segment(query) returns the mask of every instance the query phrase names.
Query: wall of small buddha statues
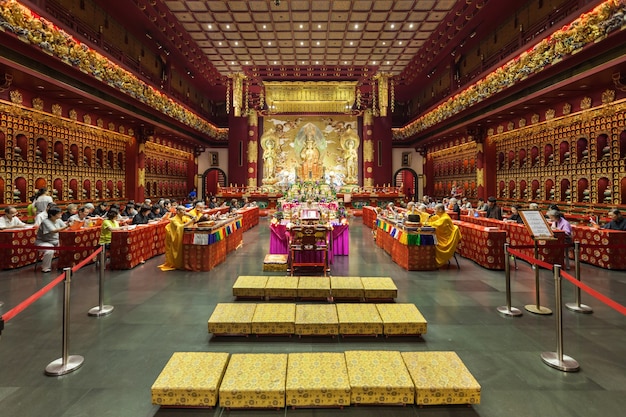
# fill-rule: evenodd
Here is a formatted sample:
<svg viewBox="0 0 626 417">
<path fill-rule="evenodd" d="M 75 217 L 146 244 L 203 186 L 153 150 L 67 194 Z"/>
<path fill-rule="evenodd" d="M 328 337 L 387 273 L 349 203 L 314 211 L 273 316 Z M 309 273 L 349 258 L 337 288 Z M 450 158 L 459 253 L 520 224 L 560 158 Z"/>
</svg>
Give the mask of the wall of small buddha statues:
<svg viewBox="0 0 626 417">
<path fill-rule="evenodd" d="M 33 99 L 33 108 L 23 107 L 21 94 L 15 90 L 11 94 L 12 102 L 0 100 L 0 204 L 26 205 L 35 190 L 45 187 L 49 188 L 55 201 L 86 201 L 140 199 L 147 197 L 171 197 L 182 198 L 188 194 L 188 180 L 194 176 L 189 170 L 195 170 L 193 150 L 152 137 L 142 146 L 145 157 L 145 169 L 139 169 L 138 155 L 141 151 L 131 129 L 109 123 L 105 129 L 103 119 L 97 119 L 93 126 L 91 116 L 84 114 L 80 122 L 74 109 L 69 109 L 66 118 L 60 105 L 52 105 L 52 114 L 43 110 L 43 103 L 38 99 Z M 141 195 L 141 185 L 145 186 Z"/>
<path fill-rule="evenodd" d="M 527 127 L 525 119 L 488 129 L 483 145 L 462 137 L 446 147 L 429 149 L 427 165 L 432 165 L 432 176 L 436 179 L 433 184 L 433 196 L 445 197 L 455 193 L 471 198 L 481 197 L 474 192 L 479 186 L 490 183 L 494 195 L 501 201 L 526 203 L 530 201 L 560 203 L 571 208 L 590 209 L 626 205 L 626 100 L 613 101 L 614 95 L 606 91 L 599 106 L 591 109 L 591 99 L 585 97 L 580 104 L 580 111 L 570 114 L 571 106 L 566 103 L 562 104 L 561 115 L 557 118 L 553 109 L 546 110 L 543 121 L 539 122 L 540 115 L 533 115 Z M 480 169 L 484 146 L 484 165 L 493 169 Z M 495 180 L 485 177 L 495 171 Z M 488 194 L 491 187 L 485 185 L 485 189 Z"/>
</svg>

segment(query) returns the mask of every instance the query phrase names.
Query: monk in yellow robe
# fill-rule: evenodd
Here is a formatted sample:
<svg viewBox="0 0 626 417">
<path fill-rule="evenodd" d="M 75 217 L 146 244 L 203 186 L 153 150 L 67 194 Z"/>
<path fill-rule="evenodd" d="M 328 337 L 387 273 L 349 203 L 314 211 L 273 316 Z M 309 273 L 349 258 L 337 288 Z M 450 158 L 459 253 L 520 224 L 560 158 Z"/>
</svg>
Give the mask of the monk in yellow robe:
<svg viewBox="0 0 626 417">
<path fill-rule="evenodd" d="M 428 225 L 436 228 L 436 240 L 437 238 L 435 258 L 438 267 L 445 265 L 449 259 L 453 257 L 457 246 L 461 238 L 461 234 L 458 226 L 454 225 L 451 218 L 446 212 L 444 204 L 437 204 L 435 207 L 435 215 L 428 220 Z"/>
<path fill-rule="evenodd" d="M 192 218 L 186 215 L 186 209 L 183 205 L 176 207 L 176 215 L 171 218 L 169 223 L 165 229 L 166 233 L 165 244 L 165 263 L 159 266 L 162 271 L 181 270 L 183 269 L 183 236 L 184 228 L 189 226 L 196 222 L 200 217 L 194 217 Z"/>
</svg>

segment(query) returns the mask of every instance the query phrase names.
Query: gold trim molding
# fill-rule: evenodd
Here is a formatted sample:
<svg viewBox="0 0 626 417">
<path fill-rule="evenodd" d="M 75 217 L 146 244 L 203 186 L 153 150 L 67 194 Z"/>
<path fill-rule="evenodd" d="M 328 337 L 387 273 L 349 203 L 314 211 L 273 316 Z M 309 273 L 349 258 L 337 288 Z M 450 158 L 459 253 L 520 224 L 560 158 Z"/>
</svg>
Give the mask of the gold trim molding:
<svg viewBox="0 0 626 417">
<path fill-rule="evenodd" d="M 350 113 L 355 102 L 357 82 L 325 82 L 310 81 L 306 82 L 265 82 L 265 99 L 270 113 Z"/>
</svg>

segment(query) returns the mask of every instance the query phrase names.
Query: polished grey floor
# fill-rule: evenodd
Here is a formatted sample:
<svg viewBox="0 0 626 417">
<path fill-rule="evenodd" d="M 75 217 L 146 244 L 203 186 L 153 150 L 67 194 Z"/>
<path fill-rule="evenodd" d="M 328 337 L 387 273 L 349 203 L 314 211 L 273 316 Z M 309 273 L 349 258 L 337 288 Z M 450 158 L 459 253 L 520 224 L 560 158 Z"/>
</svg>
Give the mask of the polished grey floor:
<svg viewBox="0 0 626 417">
<path fill-rule="evenodd" d="M 626 317 L 583 294 L 583 302 L 593 307 L 593 314 L 583 315 L 564 310 L 564 353 L 579 361 L 580 372 L 564 373 L 546 366 L 539 357 L 543 351 L 556 351 L 555 316 L 539 316 L 526 312 L 522 306 L 534 303 L 534 274 L 523 261 L 513 273 L 513 305 L 523 309 L 522 318 L 501 317 L 495 307 L 505 304 L 505 279 L 502 271 L 488 271 L 460 257 L 460 271 L 453 267 L 431 272 L 409 272 L 399 268 L 373 241 L 371 231 L 363 227 L 360 218 L 351 222 L 351 256 L 334 258 L 333 275 L 392 276 L 399 289 L 398 302 L 415 303 L 428 321 L 428 333 L 422 338 L 243 338 L 213 338 L 207 332 L 207 320 L 217 302 L 233 302 L 231 288 L 238 275 L 262 275 L 262 258 L 269 248 L 268 219 L 261 218 L 261 224 L 244 234 L 244 246 L 229 256 L 227 261 L 208 273 L 159 272 L 160 256 L 130 271 L 106 271 L 105 303 L 116 307 L 111 315 L 99 318 L 89 317 L 86 312 L 98 303 L 97 275 L 92 265 L 73 276 L 69 354 L 83 355 L 85 364 L 74 372 L 57 378 L 43 375 L 46 365 L 61 356 L 62 284 L 6 324 L 0 340 L 0 417 L 155 416 L 318 416 L 323 415 L 356 416 L 488 417 L 527 416 L 609 417 L 623 415 L 626 408 Z M 455 350 L 482 386 L 481 405 L 442 407 L 351 407 L 341 410 L 196 410 L 160 409 L 150 404 L 150 387 L 173 351 L 277 352 L 342 351 L 355 349 L 417 351 Z M 53 279 L 51 275 L 33 271 L 33 266 L 14 271 L 0 271 L 0 313 L 4 313 Z M 626 306 L 626 272 L 610 271 L 583 265 L 583 281 Z M 542 304 L 554 308 L 554 282 L 547 270 L 540 273 Z M 574 300 L 571 284 L 564 283 L 564 301 Z"/>
</svg>

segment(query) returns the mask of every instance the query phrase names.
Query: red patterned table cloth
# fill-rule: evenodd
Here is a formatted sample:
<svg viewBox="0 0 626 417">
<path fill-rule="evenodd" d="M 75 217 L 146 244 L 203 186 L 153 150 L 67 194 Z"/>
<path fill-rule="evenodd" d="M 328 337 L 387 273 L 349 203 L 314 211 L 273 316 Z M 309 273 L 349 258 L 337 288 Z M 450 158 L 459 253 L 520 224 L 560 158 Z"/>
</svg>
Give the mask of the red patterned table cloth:
<svg viewBox="0 0 626 417">
<path fill-rule="evenodd" d="M 82 228 L 77 230 L 66 230 L 59 232 L 59 246 L 64 247 L 75 247 L 78 249 L 72 251 L 64 250 L 58 252 L 58 268 L 72 267 L 88 257 L 99 247 L 99 242 L 101 229 L 98 225 L 97 227 Z"/>
<path fill-rule="evenodd" d="M 33 249 L 17 248 L 13 248 L 7 249 L 3 248 L 0 258 L 0 269 L 8 269 L 19 268 L 36 262 L 38 251 Z M 5 230 L 0 231 L 0 244 L 4 244 L 14 246 L 18 246 L 35 245 L 37 228 L 29 227 L 28 228 Z"/>
</svg>

